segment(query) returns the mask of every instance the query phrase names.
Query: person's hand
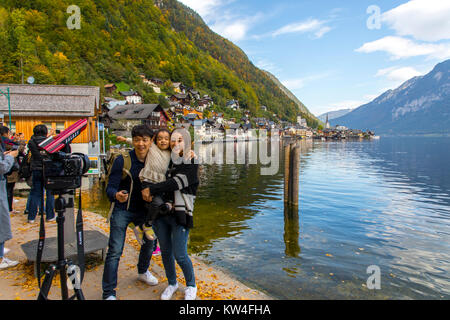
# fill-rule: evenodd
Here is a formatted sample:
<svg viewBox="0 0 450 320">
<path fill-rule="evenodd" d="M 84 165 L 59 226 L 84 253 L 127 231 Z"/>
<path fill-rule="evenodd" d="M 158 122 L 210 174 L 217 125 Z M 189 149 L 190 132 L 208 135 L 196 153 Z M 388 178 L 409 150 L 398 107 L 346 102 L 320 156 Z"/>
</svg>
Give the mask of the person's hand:
<svg viewBox="0 0 450 320">
<path fill-rule="evenodd" d="M 3 154 L 8 155 L 9 155 L 15 158 L 18 156 L 19 151 L 17 150 L 10 150 L 12 151 L 8 151 Z"/>
<path fill-rule="evenodd" d="M 143 200 L 147 202 L 151 202 L 152 201 L 152 197 L 150 193 L 150 189 L 148 188 L 144 188 L 146 189 L 142 189 L 142 196 Z"/>
<path fill-rule="evenodd" d="M 117 136 L 117 138 L 116 138 L 118 142 L 121 142 L 126 143 L 127 142 L 127 138 L 126 138 L 122 136 Z"/>
<path fill-rule="evenodd" d="M 190 159 L 197 159 L 197 155 L 195 154 L 194 150 L 191 150 L 190 155 Z"/>
<path fill-rule="evenodd" d="M 128 200 L 128 196 L 129 196 L 127 192 L 125 191 L 121 191 L 117 192 L 115 196 L 117 200 L 121 203 L 123 203 L 127 201 Z"/>
</svg>

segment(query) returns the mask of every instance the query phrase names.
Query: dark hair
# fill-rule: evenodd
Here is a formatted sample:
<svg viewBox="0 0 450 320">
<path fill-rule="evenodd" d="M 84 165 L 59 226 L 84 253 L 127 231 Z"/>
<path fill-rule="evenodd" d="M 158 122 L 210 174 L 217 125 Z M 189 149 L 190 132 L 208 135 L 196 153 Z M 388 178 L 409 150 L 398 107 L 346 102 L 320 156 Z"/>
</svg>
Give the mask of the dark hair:
<svg viewBox="0 0 450 320">
<path fill-rule="evenodd" d="M 154 142 L 155 146 L 157 141 L 158 135 L 162 132 L 167 132 L 169 135 L 169 139 L 170 141 L 171 131 L 169 129 L 165 128 L 162 128 L 157 130 L 154 136 L 155 137 Z M 169 143 L 169 147 L 168 150 L 171 150 L 170 145 Z"/>
<path fill-rule="evenodd" d="M 171 132 L 169 129 L 165 128 L 160 128 L 162 129 L 157 130 L 155 134 L 155 140 L 157 139 L 158 135 L 162 132 L 167 132 L 169 135 L 170 138 Z"/>
<path fill-rule="evenodd" d="M 0 135 L 6 134 L 10 131 L 8 127 L 4 126 L 1 126 L 0 129 Z"/>
<path fill-rule="evenodd" d="M 37 136 L 47 136 L 48 132 L 48 130 L 46 126 L 42 124 L 38 124 L 40 125 L 36 125 L 33 129 L 33 134 Z"/>
<path fill-rule="evenodd" d="M 131 131 L 132 137 L 132 138 L 137 137 L 142 137 L 147 136 L 151 138 L 153 137 L 153 133 L 150 128 L 146 125 L 137 125 L 132 128 L 132 133 Z"/>
</svg>

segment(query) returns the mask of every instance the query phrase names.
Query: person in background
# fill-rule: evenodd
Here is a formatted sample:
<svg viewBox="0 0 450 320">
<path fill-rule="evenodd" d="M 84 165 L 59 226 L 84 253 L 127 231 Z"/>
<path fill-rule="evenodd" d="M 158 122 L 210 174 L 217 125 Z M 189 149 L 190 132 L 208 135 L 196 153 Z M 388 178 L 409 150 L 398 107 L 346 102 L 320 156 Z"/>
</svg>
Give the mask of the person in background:
<svg viewBox="0 0 450 320">
<path fill-rule="evenodd" d="M 14 163 L 13 168 L 16 168 L 10 170 L 9 174 L 6 175 L 7 183 L 7 195 L 9 208 L 9 212 L 12 214 L 17 213 L 20 211 L 13 210 L 14 196 L 14 192 L 15 184 L 20 180 L 19 175 L 19 170 L 18 170 L 20 166 L 19 158 L 23 158 L 22 155 L 24 147 L 22 144 L 17 151 L 18 151 L 19 156 L 15 158 L 15 162 Z"/>
<path fill-rule="evenodd" d="M 1 126 L 0 128 L 1 142 L 5 151 L 9 151 L 10 150 L 14 147 L 18 147 L 19 143 L 16 141 L 10 138 L 10 132 L 9 128 L 5 126 Z"/>
<path fill-rule="evenodd" d="M 33 127 L 33 135 L 28 143 L 28 147 L 31 152 L 32 185 L 29 197 L 30 199 L 28 217 L 28 223 L 34 223 L 37 213 L 38 207 L 40 207 L 44 189 L 43 182 L 43 159 L 38 145 L 47 138 L 48 131 L 46 126 L 42 124 Z M 47 221 L 55 221 L 54 204 L 54 197 L 50 190 L 46 190 L 46 194 L 45 209 Z"/>
<path fill-rule="evenodd" d="M 13 165 L 9 172 L 7 172 L 4 176 L 7 180 L 6 189 L 9 208 L 9 213 L 15 213 L 12 208 L 13 200 L 13 195 L 15 183 L 19 180 L 18 171 L 19 165 L 18 161 L 18 157 L 16 157 Z M 16 150 L 20 147 L 18 142 L 16 141 L 14 136 L 10 138 L 10 132 L 9 128 L 5 126 L 1 126 L 0 128 L 1 142 L 3 150 L 6 151 Z"/>
<path fill-rule="evenodd" d="M 18 264 L 20 262 L 11 260 L 5 257 L 5 254 L 10 250 L 4 247 L 6 241 L 10 240 L 12 236 L 10 218 L 8 207 L 7 197 L 6 190 L 6 180 L 4 176 L 7 172 L 9 172 L 14 163 L 15 158 L 18 156 L 18 150 L 8 151 L 5 152 L 3 147 L 0 143 L 0 269 L 12 267 Z"/>
</svg>

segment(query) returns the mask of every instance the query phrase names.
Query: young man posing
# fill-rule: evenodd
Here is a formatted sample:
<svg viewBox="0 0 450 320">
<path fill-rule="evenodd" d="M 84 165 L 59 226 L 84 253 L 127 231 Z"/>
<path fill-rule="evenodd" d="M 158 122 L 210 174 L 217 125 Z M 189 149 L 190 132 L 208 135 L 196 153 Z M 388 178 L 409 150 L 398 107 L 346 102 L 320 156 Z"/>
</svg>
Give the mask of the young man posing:
<svg viewBox="0 0 450 320">
<path fill-rule="evenodd" d="M 142 188 L 139 173 L 144 166 L 146 157 L 151 144 L 151 131 L 147 126 L 139 125 L 132 128 L 132 142 L 134 149 L 129 152 L 129 156 L 131 160 L 131 167 L 125 179 L 123 179 L 124 157 L 121 155 L 116 158 L 112 166 L 106 191 L 110 201 L 115 203 L 110 222 L 110 234 L 107 254 L 104 269 L 102 285 L 103 291 L 103 299 L 110 300 L 116 300 L 116 294 L 115 290 L 117 283 L 119 261 L 122 254 L 126 235 L 126 231 L 129 224 L 139 225 L 144 222 L 146 211 L 145 204 L 141 192 Z M 150 285 L 155 285 L 159 282 L 148 270 L 154 248 L 154 241 L 148 240 L 142 245 L 140 251 L 138 265 L 138 279 Z"/>
</svg>

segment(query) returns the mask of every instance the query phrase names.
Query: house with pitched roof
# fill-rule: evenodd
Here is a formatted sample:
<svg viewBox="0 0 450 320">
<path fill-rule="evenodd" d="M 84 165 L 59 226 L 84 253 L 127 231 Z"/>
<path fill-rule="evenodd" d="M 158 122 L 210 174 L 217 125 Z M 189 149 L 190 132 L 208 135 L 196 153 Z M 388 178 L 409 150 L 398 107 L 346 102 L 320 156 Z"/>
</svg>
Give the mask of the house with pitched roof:
<svg viewBox="0 0 450 320">
<path fill-rule="evenodd" d="M 129 135 L 133 126 L 141 124 L 146 124 L 152 129 L 166 128 L 170 118 L 164 110 L 159 104 L 127 104 L 129 105 L 117 106 L 107 114 L 114 120 L 111 128 L 117 131 L 121 131 L 125 132 Z"/>
<path fill-rule="evenodd" d="M 99 113 L 100 103 L 100 88 L 92 86 L 79 86 L 28 84 L 0 84 L 0 88 L 4 93 L 9 87 L 10 95 L 11 123 L 11 131 L 19 133 L 24 133 L 26 140 L 29 140 L 33 134 L 33 128 L 39 124 L 45 124 L 47 128 L 62 131 L 81 119 L 88 118 L 88 126 L 77 138 L 73 140 L 72 144 L 85 144 L 96 141 L 98 136 L 97 131 L 97 117 Z M 7 98 L 0 94 L 0 112 L 4 117 L 4 125 L 9 126 L 9 114 Z"/>
<path fill-rule="evenodd" d="M 131 89 L 129 90 L 131 91 L 120 91 L 119 94 L 124 97 L 128 104 L 139 104 L 143 103 L 142 95 L 138 92 Z"/>
</svg>

